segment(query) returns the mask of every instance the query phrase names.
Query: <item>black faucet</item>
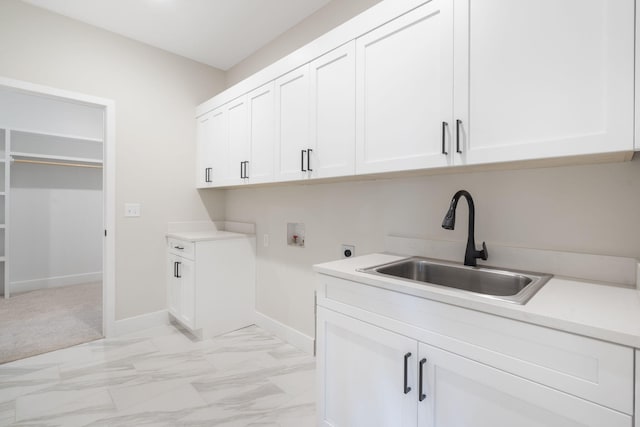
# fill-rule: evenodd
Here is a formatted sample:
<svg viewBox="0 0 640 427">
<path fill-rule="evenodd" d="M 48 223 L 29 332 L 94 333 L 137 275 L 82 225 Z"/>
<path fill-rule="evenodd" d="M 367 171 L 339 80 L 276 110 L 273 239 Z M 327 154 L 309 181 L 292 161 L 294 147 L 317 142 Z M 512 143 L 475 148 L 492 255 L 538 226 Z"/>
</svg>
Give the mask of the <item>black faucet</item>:
<svg viewBox="0 0 640 427">
<path fill-rule="evenodd" d="M 449 208 L 444 218 L 442 225 L 443 228 L 449 230 L 453 230 L 455 226 L 455 213 L 458 201 L 461 196 L 464 196 L 468 203 L 469 209 L 469 219 L 467 244 L 465 254 L 464 265 L 471 266 L 477 266 L 476 259 L 480 258 L 487 261 L 488 253 L 485 242 L 482 243 L 482 250 L 478 251 L 475 246 L 474 230 L 475 214 L 475 209 L 473 200 L 469 192 L 461 190 L 454 195 Z"/>
</svg>

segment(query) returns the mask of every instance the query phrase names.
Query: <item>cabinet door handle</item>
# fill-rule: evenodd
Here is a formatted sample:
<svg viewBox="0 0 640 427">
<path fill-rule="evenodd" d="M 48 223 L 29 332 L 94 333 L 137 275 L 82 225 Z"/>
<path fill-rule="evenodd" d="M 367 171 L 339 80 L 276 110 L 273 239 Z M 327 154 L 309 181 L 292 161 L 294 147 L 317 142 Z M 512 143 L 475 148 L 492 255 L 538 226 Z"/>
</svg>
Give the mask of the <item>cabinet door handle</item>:
<svg viewBox="0 0 640 427">
<path fill-rule="evenodd" d="M 313 150 L 312 149 L 308 149 L 307 152 L 307 170 L 309 171 L 313 171 L 312 167 L 311 169 L 310 156 Z"/>
<path fill-rule="evenodd" d="M 426 398 L 426 394 L 423 393 L 423 370 L 424 364 L 428 361 L 426 360 L 428 359 L 424 358 L 419 362 L 419 400 L 420 402 L 424 400 Z"/>
<path fill-rule="evenodd" d="M 411 387 L 408 386 L 408 359 L 412 356 L 411 352 L 409 352 L 404 355 L 404 394 L 408 394 L 411 390 Z"/>
<path fill-rule="evenodd" d="M 181 262 L 176 262 L 178 261 L 174 262 L 174 277 L 179 278 L 181 278 L 182 277 L 180 273 L 179 267 L 181 264 Z"/>
<path fill-rule="evenodd" d="M 302 172 L 306 172 L 306 169 L 304 167 L 304 162 L 305 152 L 306 154 L 307 150 L 301 150 L 301 170 Z"/>
<path fill-rule="evenodd" d="M 448 123 L 444 121 L 442 123 L 442 154 L 444 155 L 448 155 L 448 153 L 445 148 L 446 138 L 446 129 L 448 125 Z"/>
<path fill-rule="evenodd" d="M 457 153 L 462 153 L 462 151 L 460 148 L 460 126 L 462 123 L 462 121 L 458 119 L 456 121 L 456 149 Z"/>
<path fill-rule="evenodd" d="M 244 178 L 248 179 L 249 178 L 247 170 L 249 161 L 245 161 L 244 164 Z"/>
<path fill-rule="evenodd" d="M 244 162 L 240 162 L 240 177 L 241 179 L 244 178 L 243 171 Z"/>
<path fill-rule="evenodd" d="M 184 250 L 184 247 L 180 246 L 174 246 L 174 248 L 180 250 Z"/>
</svg>

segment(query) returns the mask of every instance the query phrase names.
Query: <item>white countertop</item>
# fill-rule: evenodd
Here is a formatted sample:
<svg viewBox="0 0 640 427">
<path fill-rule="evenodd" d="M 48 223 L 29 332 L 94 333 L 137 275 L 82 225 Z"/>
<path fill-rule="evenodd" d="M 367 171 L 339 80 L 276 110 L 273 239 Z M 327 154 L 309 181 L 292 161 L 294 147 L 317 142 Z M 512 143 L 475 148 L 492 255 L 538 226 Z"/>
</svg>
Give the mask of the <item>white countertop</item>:
<svg viewBox="0 0 640 427">
<path fill-rule="evenodd" d="M 194 231 L 172 232 L 166 234 L 167 237 L 192 242 L 219 240 L 231 239 L 246 238 L 253 235 L 235 232 L 212 230 L 207 231 Z"/>
<path fill-rule="evenodd" d="M 637 289 L 555 276 L 547 283 L 524 305 L 520 305 L 488 299 L 474 294 L 438 286 L 425 285 L 358 272 L 357 268 L 365 268 L 405 258 L 405 257 L 386 254 L 372 254 L 315 265 L 314 270 L 320 273 L 458 306 L 582 335 L 636 348 L 640 348 L 640 293 Z"/>
</svg>

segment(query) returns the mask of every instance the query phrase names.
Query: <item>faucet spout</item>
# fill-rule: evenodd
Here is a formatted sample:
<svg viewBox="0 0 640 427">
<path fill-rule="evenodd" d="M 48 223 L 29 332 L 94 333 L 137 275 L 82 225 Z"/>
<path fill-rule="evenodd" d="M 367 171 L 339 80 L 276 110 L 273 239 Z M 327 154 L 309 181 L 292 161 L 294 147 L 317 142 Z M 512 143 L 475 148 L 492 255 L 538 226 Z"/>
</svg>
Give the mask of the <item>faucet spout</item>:
<svg viewBox="0 0 640 427">
<path fill-rule="evenodd" d="M 465 254 L 464 265 L 471 266 L 477 266 L 476 258 L 480 258 L 484 260 L 488 259 L 488 253 L 485 242 L 482 243 L 482 250 L 476 250 L 474 233 L 475 213 L 475 208 L 473 200 L 469 192 L 465 190 L 459 190 L 453 197 L 449 208 L 443 220 L 442 225 L 443 229 L 453 230 L 455 227 L 455 213 L 459 199 L 464 196 L 467 201 L 469 208 L 468 236 Z"/>
</svg>

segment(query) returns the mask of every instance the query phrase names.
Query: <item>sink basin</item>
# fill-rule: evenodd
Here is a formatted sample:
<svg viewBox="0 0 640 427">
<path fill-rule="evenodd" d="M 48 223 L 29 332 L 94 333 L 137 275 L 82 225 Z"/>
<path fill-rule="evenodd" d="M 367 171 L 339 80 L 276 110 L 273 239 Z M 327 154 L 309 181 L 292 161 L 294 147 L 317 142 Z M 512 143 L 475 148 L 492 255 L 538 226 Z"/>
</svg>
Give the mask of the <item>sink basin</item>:
<svg viewBox="0 0 640 427">
<path fill-rule="evenodd" d="M 489 267 L 470 267 L 455 263 L 419 257 L 412 257 L 405 259 L 358 270 L 363 272 L 381 276 L 393 277 L 430 286 L 441 286 L 473 293 L 485 297 L 518 304 L 525 304 L 553 275 L 519 271 L 510 271 Z"/>
</svg>

